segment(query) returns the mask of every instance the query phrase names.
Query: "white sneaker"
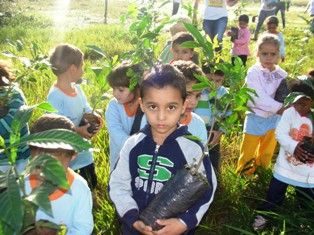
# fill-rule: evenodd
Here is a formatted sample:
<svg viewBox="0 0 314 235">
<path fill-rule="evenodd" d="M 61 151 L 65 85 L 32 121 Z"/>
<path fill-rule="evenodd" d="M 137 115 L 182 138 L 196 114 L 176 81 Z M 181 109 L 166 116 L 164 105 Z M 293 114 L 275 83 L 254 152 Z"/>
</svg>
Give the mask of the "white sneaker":
<svg viewBox="0 0 314 235">
<path fill-rule="evenodd" d="M 267 221 L 263 216 L 257 215 L 255 218 L 253 223 L 252 226 L 255 231 L 258 231 L 264 229 L 266 225 Z"/>
</svg>

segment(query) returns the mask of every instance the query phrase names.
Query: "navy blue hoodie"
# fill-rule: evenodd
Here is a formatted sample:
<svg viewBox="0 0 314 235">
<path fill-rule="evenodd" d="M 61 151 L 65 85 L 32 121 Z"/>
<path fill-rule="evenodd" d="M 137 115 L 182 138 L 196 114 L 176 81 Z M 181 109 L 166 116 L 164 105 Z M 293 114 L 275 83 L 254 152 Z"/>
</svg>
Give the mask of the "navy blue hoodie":
<svg viewBox="0 0 314 235">
<path fill-rule="evenodd" d="M 139 133 L 130 137 L 125 143 L 121 151 L 117 164 L 110 177 L 109 188 L 109 194 L 123 223 L 123 234 L 134 235 L 139 234 L 132 226 L 135 221 L 139 220 L 139 214 L 149 203 L 162 188 L 165 183 L 180 169 L 184 168 L 186 164 L 192 165 L 195 159 L 199 159 L 202 156 L 203 148 L 201 143 L 185 136 L 191 135 L 187 130 L 187 126 L 180 126 L 166 138 L 163 144 L 159 146 L 153 140 L 150 126 L 146 125 Z M 177 216 L 181 221 L 187 225 L 189 233 L 185 234 L 193 234 L 192 230 L 196 227 L 212 202 L 217 183 L 209 158 L 204 158 L 200 171 L 205 172 L 209 183 L 211 186 L 204 195 L 194 206 L 184 213 Z"/>
</svg>

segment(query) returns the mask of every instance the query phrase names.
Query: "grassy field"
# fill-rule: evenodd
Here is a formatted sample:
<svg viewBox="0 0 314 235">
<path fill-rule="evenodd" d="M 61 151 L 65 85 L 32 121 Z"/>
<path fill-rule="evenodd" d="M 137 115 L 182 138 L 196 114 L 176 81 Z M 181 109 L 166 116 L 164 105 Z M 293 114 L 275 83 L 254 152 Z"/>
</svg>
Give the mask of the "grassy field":
<svg viewBox="0 0 314 235">
<path fill-rule="evenodd" d="M 85 77 L 93 81 L 95 78 L 89 67 L 100 63 L 92 55 L 86 45 L 96 45 L 103 49 L 109 57 L 128 51 L 133 47 L 124 25 L 119 24 L 119 18 L 126 10 L 131 1 L 119 0 L 109 1 L 108 24 L 103 24 L 104 1 L 89 0 L 78 0 L 74 1 L 62 0 L 32 0 L 0 1 L 0 51 L 13 53 L 23 57 L 31 58 L 33 65 L 27 68 L 19 60 L 11 59 L 16 69 L 16 73 L 21 76 L 20 82 L 29 104 L 34 104 L 45 100 L 49 88 L 55 79 L 49 68 L 34 66 L 35 62 L 41 60 L 41 55 L 48 55 L 50 49 L 59 43 L 64 42 L 73 44 L 81 48 L 87 56 Z M 239 144 L 241 140 L 241 133 L 233 133 L 222 138 L 222 164 L 219 187 L 212 205 L 196 234 L 255 234 L 251 227 L 253 217 L 253 210 L 256 206 L 264 198 L 271 175 L 271 170 L 258 170 L 257 174 L 252 177 L 241 177 L 235 174 L 235 166 L 238 156 Z M 287 28 L 283 30 L 286 42 L 286 61 L 280 65 L 289 73 L 290 78 L 304 73 L 313 66 L 314 56 L 314 39 L 307 31 L 306 22 L 299 16 L 308 17 L 304 12 L 307 0 L 295 0 L 290 10 L 287 14 Z M 95 225 L 94 234 L 118 234 L 115 213 L 114 209 L 108 199 L 107 188 L 109 172 L 108 159 L 108 134 L 105 127 L 93 140 L 94 147 L 99 150 L 95 156 L 99 186 L 94 193 L 95 203 L 94 213 Z M 289 190 L 282 215 L 285 216 L 285 225 L 281 217 L 277 225 L 262 234 L 297 234 L 314 234 L 314 227 L 307 227 L 306 222 L 299 222 L 300 214 L 294 204 L 294 190 Z M 245 5 L 241 12 L 252 16 L 257 14 L 259 4 L 252 1 L 243 1 Z M 224 42 L 223 56 L 225 60 L 229 60 L 230 42 L 227 38 Z M 96 86 L 82 85 L 87 97 L 98 91 Z M 252 55 L 248 62 L 249 66 L 255 62 L 254 50 L 254 41 L 251 42 Z M 160 14 L 166 14 L 171 12 L 170 4 L 166 4 L 160 11 Z M 231 9 L 229 25 L 235 24 L 235 9 Z M 159 49 L 167 38 L 166 32 L 160 36 Z M 104 103 L 97 108 L 104 110 L 106 104 Z M 0 54 L 0 59 L 8 59 L 5 55 Z M 254 29 L 255 23 L 250 23 L 250 28 Z M 36 113 L 34 118 L 38 117 L 41 113 Z M 37 50 L 34 56 L 34 46 Z M 191 1 L 183 1 L 187 4 Z"/>
</svg>

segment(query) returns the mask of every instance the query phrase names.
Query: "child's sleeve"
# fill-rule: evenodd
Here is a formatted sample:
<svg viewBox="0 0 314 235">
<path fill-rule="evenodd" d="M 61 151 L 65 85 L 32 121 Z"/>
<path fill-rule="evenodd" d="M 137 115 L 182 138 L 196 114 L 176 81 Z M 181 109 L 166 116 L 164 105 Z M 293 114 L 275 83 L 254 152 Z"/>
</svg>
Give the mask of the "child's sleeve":
<svg viewBox="0 0 314 235">
<path fill-rule="evenodd" d="M 88 102 L 85 94 L 79 85 L 75 86 L 77 87 L 78 91 L 79 92 L 82 99 L 83 104 L 85 111 L 85 113 L 89 113 L 92 112 L 92 109 L 89 103 Z"/>
<path fill-rule="evenodd" d="M 87 235 L 92 234 L 93 229 L 94 225 L 93 223 L 92 208 L 92 198 L 91 193 L 88 187 L 86 186 L 85 190 L 82 190 L 78 198 L 80 198 L 79 199 L 76 204 L 75 208 L 73 212 L 73 217 L 72 226 L 68 228 L 67 235 Z"/>
<path fill-rule="evenodd" d="M 131 195 L 133 195 L 131 185 L 132 176 L 129 170 L 129 158 L 130 150 L 133 146 L 130 142 L 130 138 L 125 144 L 121 150 L 119 159 L 117 164 L 110 176 L 109 185 L 109 194 L 110 198 L 114 204 L 116 209 L 119 216 L 122 220 L 122 222 L 132 228 L 135 221 L 139 220 L 139 213 L 138 206 L 136 202 Z"/>
<path fill-rule="evenodd" d="M 265 112 L 269 112 L 274 114 L 282 107 L 282 103 L 278 102 L 268 94 L 264 91 L 261 83 L 261 79 L 259 79 L 258 71 L 254 70 L 250 70 L 247 75 L 246 80 L 246 86 L 255 90 L 257 94 L 257 96 L 253 95 L 252 100 L 253 98 L 254 102 L 253 104 L 250 100 L 248 103 L 248 107 L 259 109 Z"/>
<path fill-rule="evenodd" d="M 107 125 L 107 127 L 110 139 L 110 143 L 118 147 L 116 148 L 120 150 L 125 142 L 129 136 L 129 132 L 128 134 L 123 127 L 122 121 L 120 115 L 121 109 L 119 109 L 118 104 L 117 102 L 116 102 L 112 99 L 109 103 L 105 113 L 105 117 Z"/>
<path fill-rule="evenodd" d="M 241 46 L 249 43 L 250 39 L 250 31 L 248 30 L 243 31 L 243 34 L 240 35 L 242 36 L 237 39 L 235 39 L 234 43 L 239 46 Z"/>
<path fill-rule="evenodd" d="M 293 154 L 296 147 L 298 143 L 299 142 L 295 140 L 290 136 L 291 126 L 291 125 L 294 121 L 292 115 L 291 117 L 292 112 L 291 108 L 283 112 L 283 114 L 276 128 L 275 134 L 276 132 L 276 138 L 278 141 L 280 145 L 285 151 L 291 153 L 289 154 Z"/>
<path fill-rule="evenodd" d="M 47 101 L 58 111 L 56 113 L 63 116 L 66 116 L 64 111 L 65 107 L 64 106 L 64 102 L 58 92 L 54 91 L 53 91 L 49 93 L 47 97 Z"/>
<path fill-rule="evenodd" d="M 282 33 L 279 33 L 280 45 L 280 49 L 279 47 L 280 53 L 281 58 L 284 58 L 285 56 L 285 44 L 284 37 Z"/>
<path fill-rule="evenodd" d="M 10 128 L 11 124 L 12 121 L 16 113 L 19 109 L 22 106 L 26 104 L 26 100 L 24 95 L 22 91 L 21 90 L 17 88 L 13 88 L 13 90 L 11 98 L 8 103 L 8 105 L 9 109 L 8 114 L 1 118 L 6 124 L 7 128 Z M 1 122 L 0 124 L 2 125 Z"/>
<path fill-rule="evenodd" d="M 179 219 L 187 225 L 188 229 L 189 230 L 190 230 L 196 227 L 200 222 L 202 218 L 208 209 L 213 200 L 215 191 L 217 186 L 217 181 L 215 173 L 210 161 L 209 157 L 205 157 L 203 161 L 203 165 L 205 169 L 207 179 L 211 187 L 208 188 L 203 197 L 198 200 L 193 207 L 192 207 L 184 213 L 178 216 Z"/>
</svg>

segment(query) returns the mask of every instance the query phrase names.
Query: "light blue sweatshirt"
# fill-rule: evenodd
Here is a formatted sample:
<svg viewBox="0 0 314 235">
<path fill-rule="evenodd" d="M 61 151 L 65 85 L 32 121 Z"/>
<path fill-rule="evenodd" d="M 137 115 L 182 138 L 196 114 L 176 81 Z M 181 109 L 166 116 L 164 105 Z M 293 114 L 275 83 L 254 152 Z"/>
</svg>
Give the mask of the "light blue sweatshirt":
<svg viewBox="0 0 314 235">
<path fill-rule="evenodd" d="M 57 87 L 56 86 L 52 86 L 48 94 L 47 100 L 54 108 L 58 110 L 57 114 L 64 116 L 68 118 L 73 122 L 75 126 L 78 126 L 81 120 L 84 113 L 87 113 L 93 111 L 88 103 L 84 93 L 78 84 L 74 85 L 77 95 L 73 96 L 66 94 Z M 82 168 L 93 163 L 93 158 L 92 153 L 88 151 L 85 151 L 78 154 L 77 158 L 71 162 L 70 167 L 75 170 Z"/>
</svg>

